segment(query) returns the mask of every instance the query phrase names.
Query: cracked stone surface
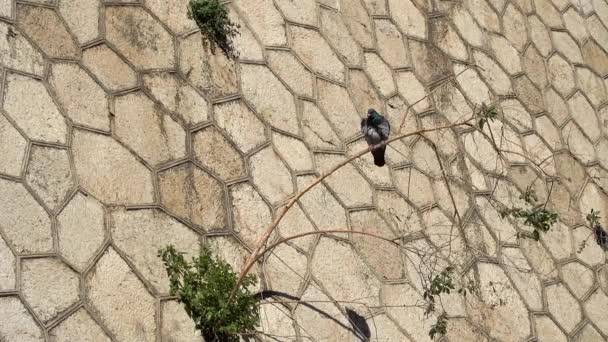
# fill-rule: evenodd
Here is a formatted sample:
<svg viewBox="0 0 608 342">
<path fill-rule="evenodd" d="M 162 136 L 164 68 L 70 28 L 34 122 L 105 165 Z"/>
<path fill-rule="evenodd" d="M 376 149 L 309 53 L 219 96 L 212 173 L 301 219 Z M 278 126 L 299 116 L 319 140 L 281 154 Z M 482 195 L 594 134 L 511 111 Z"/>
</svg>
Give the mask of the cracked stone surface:
<svg viewBox="0 0 608 342">
<path fill-rule="evenodd" d="M 292 196 L 339 163 L 368 148 L 360 133 L 360 120 L 372 106 L 389 119 L 393 135 L 457 124 L 485 105 L 495 105 L 498 115 L 480 130 L 462 125 L 396 141 L 387 147 L 385 167 L 376 167 L 368 153 L 353 160 L 299 198 L 271 235 L 271 241 L 317 230 L 351 230 L 370 234 L 330 233 L 304 236 L 281 245 L 251 272 L 265 274 L 258 288 L 283 291 L 312 303 L 275 303 L 276 298 L 264 298 L 260 329 L 283 341 L 376 339 L 390 341 L 429 341 L 428 331 L 442 311 L 448 315 L 447 341 L 604 341 L 608 339 L 606 253 L 597 245 L 585 217 L 592 208 L 601 212 L 603 227 L 608 206 L 608 81 L 608 3 L 604 0 L 467 0 L 462 3 L 415 0 L 293 0 L 231 1 L 228 16 L 242 27 L 234 42 L 241 58 L 233 61 L 204 43 L 195 22 L 187 17 L 187 0 L 161 1 L 0 0 L 0 307 L 0 341 L 199 341 L 201 337 L 179 302 L 167 297 L 169 283 L 156 250 L 171 242 L 191 256 L 205 243 L 221 258 L 240 270 L 258 239 Z M 526 204 L 518 197 L 530 186 L 560 219 L 537 241 L 525 237 L 532 231 L 522 220 L 500 217 L 502 209 Z M 430 315 L 424 315 L 423 281 L 450 265 L 457 268 L 456 288 L 474 278 L 478 289 L 464 300 L 456 293 L 443 296 Z M 366 338 L 356 337 L 350 321 L 356 322 Z M 419 271 L 425 261 L 435 269 Z"/>
</svg>

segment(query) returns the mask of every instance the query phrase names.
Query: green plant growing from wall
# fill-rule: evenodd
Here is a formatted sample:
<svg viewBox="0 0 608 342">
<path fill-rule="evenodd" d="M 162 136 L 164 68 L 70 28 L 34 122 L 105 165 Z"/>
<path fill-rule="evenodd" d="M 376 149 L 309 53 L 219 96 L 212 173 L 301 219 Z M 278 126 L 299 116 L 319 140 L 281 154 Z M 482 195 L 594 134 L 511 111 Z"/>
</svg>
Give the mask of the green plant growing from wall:
<svg viewBox="0 0 608 342">
<path fill-rule="evenodd" d="M 521 208 L 515 207 L 501 211 L 502 218 L 509 216 L 518 219 L 523 219 L 523 224 L 533 228 L 532 238 L 537 241 L 540 239 L 540 232 L 544 233 L 550 230 L 551 227 L 557 222 L 558 214 L 546 208 L 546 203 L 538 203 L 538 198 L 534 190 L 529 186 L 524 193 L 520 197 L 530 206 L 527 208 Z"/>
<path fill-rule="evenodd" d="M 178 301 L 183 303 L 188 316 L 195 322 L 196 328 L 200 330 L 206 342 L 235 342 L 240 340 L 240 336 L 244 334 L 253 333 L 259 322 L 259 310 L 258 301 L 253 295 L 250 288 L 257 283 L 256 276 L 248 275 L 242 282 L 233 298 L 229 298 L 237 280 L 237 275 L 229 264 L 221 260 L 217 260 L 207 248 L 203 249 L 198 257 L 193 257 L 191 263 L 185 260 L 183 253 L 176 251 L 173 246 L 168 246 L 158 251 L 159 257 L 163 260 L 170 282 L 170 294 L 178 297 Z"/>
<path fill-rule="evenodd" d="M 227 58 L 234 59 L 238 57 L 238 53 L 235 48 L 232 41 L 235 36 L 239 34 L 238 30 L 239 26 L 230 20 L 227 7 L 219 0 L 190 0 L 187 7 L 188 13 L 188 17 L 196 22 L 205 40 L 211 42 L 210 46 L 214 53 L 214 43 L 220 48 Z"/>
</svg>

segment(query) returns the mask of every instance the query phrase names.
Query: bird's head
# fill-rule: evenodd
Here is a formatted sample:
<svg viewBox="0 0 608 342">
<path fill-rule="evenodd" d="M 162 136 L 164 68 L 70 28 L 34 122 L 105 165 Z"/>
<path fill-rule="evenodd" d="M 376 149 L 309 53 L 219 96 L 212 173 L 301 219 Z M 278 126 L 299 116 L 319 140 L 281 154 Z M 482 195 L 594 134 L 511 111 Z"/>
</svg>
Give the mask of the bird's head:
<svg viewBox="0 0 608 342">
<path fill-rule="evenodd" d="M 369 108 L 367 112 L 367 116 L 369 117 L 373 115 L 375 113 L 376 113 L 375 109 L 371 108 Z"/>
</svg>

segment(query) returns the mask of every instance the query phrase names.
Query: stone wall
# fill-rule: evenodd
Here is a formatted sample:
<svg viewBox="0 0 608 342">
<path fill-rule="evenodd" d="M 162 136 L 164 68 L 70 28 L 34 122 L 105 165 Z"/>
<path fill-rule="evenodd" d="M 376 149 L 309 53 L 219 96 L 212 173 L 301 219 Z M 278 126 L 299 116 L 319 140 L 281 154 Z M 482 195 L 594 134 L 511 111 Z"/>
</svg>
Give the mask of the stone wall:
<svg viewBox="0 0 608 342">
<path fill-rule="evenodd" d="M 388 116 L 395 135 L 426 129 L 431 131 L 395 142 L 387 150 L 387 167 L 375 168 L 369 153 L 344 166 L 302 197 L 286 215 L 272 239 L 318 230 L 357 230 L 400 241 L 403 249 L 365 235 L 339 233 L 308 236 L 277 247 L 255 270 L 262 280 L 260 287 L 289 294 L 262 303 L 261 339 L 288 341 L 429 341 L 428 330 L 443 311 L 448 317 L 447 341 L 605 341 L 608 336 L 608 271 L 605 252 L 597 245 L 585 216 L 592 207 L 608 218 L 608 43 L 608 3 L 604 0 L 464 0 L 232 0 L 231 18 L 242 26 L 236 44 L 241 56 L 235 63 L 205 47 L 194 23 L 186 17 L 186 0 L 0 0 L 0 341 L 201 341 L 180 305 L 168 295 L 168 281 L 156 249 L 171 244 L 193 256 L 204 243 L 240 269 L 256 241 L 282 205 L 322 173 L 367 147 L 359 134 L 359 120 L 370 106 Z M 522 222 L 500 217 L 499 210 L 524 205 L 519 197 L 530 186 L 560 219 L 538 242 L 520 235 L 531 232 Z M 425 317 L 424 283 L 450 262 L 462 277 L 475 282 L 478 294 L 442 296 L 435 312 Z M 484 104 L 497 106 L 498 118 L 479 130 L 461 124 Z"/>
</svg>

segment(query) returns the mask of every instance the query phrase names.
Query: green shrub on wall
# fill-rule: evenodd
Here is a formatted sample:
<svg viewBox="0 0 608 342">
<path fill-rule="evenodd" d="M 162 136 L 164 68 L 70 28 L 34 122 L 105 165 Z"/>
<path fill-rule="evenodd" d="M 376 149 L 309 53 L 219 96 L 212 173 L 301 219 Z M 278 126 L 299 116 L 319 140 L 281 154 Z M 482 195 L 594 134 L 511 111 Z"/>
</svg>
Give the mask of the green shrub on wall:
<svg viewBox="0 0 608 342">
<path fill-rule="evenodd" d="M 235 36 L 239 34 L 238 30 L 239 26 L 231 21 L 228 14 L 228 10 L 225 5 L 218 0 L 190 0 L 188 7 L 188 17 L 196 22 L 204 38 L 211 43 L 212 52 L 214 48 L 214 43 L 220 48 L 227 58 L 234 59 L 238 57 L 238 53 L 235 49 L 232 40 Z"/>
</svg>

